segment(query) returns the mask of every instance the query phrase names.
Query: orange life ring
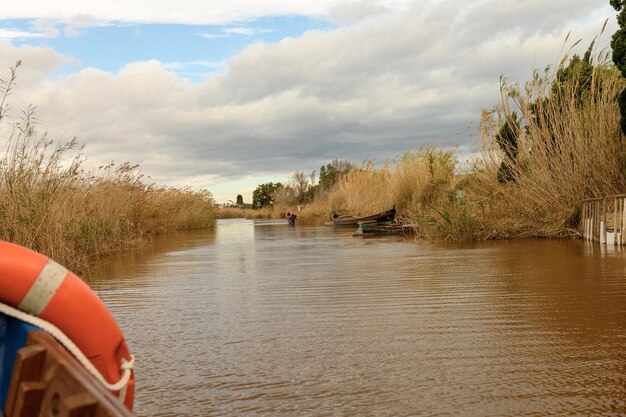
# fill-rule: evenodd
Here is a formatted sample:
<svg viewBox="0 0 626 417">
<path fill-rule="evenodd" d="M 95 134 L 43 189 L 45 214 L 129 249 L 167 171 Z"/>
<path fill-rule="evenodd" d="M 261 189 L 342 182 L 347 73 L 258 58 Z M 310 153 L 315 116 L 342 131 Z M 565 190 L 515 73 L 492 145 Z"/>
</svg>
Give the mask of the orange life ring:
<svg viewBox="0 0 626 417">
<path fill-rule="evenodd" d="M 26 248 L 11 243 L 0 241 L 0 302 L 14 307 L 52 323 L 74 342 L 108 382 L 113 384 L 120 380 L 122 373 L 121 366 L 122 360 L 131 361 L 131 357 L 123 335 L 115 320 L 103 303 L 87 284 L 75 275 L 45 256 Z M 128 409 L 132 411 L 134 396 L 134 373 L 131 377 L 126 389 L 124 403 Z"/>
</svg>

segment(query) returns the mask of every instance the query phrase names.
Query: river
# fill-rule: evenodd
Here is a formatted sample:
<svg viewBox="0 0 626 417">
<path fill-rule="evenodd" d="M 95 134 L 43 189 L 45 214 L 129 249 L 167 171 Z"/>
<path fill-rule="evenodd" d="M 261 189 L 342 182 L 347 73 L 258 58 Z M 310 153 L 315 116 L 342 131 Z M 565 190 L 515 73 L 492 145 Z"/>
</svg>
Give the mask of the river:
<svg viewBox="0 0 626 417">
<path fill-rule="evenodd" d="M 626 415 L 626 265 L 623 252 L 580 241 L 533 240 L 486 242 L 467 244 L 432 244 L 404 238 L 353 238 L 350 231 L 321 227 L 288 226 L 282 221 L 240 220 L 220 220 L 214 230 L 165 235 L 139 251 L 106 260 L 96 270 L 90 282 L 116 317 L 136 358 L 136 415 L 141 416 L 234 416 L 239 415 L 342 416 L 517 416 Z"/>
</svg>

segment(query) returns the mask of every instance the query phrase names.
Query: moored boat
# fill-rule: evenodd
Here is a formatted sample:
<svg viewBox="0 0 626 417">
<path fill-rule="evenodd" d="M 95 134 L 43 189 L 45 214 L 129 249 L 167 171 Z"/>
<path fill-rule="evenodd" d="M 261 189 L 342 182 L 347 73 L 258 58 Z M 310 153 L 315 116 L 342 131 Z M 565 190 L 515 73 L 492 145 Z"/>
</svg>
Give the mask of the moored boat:
<svg viewBox="0 0 626 417">
<path fill-rule="evenodd" d="M 395 205 L 393 208 L 387 211 L 366 216 L 339 216 L 334 213 L 332 220 L 335 226 L 356 226 L 360 223 L 369 222 L 390 222 L 395 218 L 396 212 Z"/>
<path fill-rule="evenodd" d="M 398 223 L 360 223 L 356 232 L 353 233 L 353 236 L 361 236 L 365 237 L 369 236 L 392 235 L 411 235 L 416 234 L 415 225 Z"/>
</svg>

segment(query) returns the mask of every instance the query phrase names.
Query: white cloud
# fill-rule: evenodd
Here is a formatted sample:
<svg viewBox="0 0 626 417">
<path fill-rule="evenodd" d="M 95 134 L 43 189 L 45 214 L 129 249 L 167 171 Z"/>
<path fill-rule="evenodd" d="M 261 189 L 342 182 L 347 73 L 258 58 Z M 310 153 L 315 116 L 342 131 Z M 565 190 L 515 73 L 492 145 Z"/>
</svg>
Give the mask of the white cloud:
<svg viewBox="0 0 626 417">
<path fill-rule="evenodd" d="M 232 28 L 228 28 L 224 29 L 224 32 L 229 34 L 233 34 L 249 36 L 255 34 L 256 32 L 254 29 L 246 27 L 234 27 Z"/>
<path fill-rule="evenodd" d="M 176 2 L 161 0 L 94 0 L 79 2 L 72 0 L 31 0 L 26 3 L 22 2 L 9 2 L 2 5 L 2 17 L 7 18 L 40 18 L 66 21 L 78 15 L 91 16 L 97 20 L 145 23 L 225 24 L 224 23 L 245 21 L 264 16 L 285 16 L 289 15 L 326 16 L 339 5 L 348 5 L 352 3 L 362 3 L 362 0 L 300 0 L 296 1 L 274 0 L 255 1 L 241 0 L 222 1 L 218 0 L 189 0 L 182 2 Z M 402 6 L 407 1 L 399 0 L 389 0 L 384 3 L 387 10 Z"/>
<path fill-rule="evenodd" d="M 363 20 L 386 14 L 392 12 L 405 12 L 410 6 L 411 1 L 393 1 L 371 0 L 358 0 L 354 1 L 339 1 L 329 6 L 328 16 L 331 21 L 339 25 L 344 24 L 351 24 Z M 424 1 L 421 5 L 427 5 L 429 1 Z"/>
<path fill-rule="evenodd" d="M 207 39 L 214 39 L 223 38 L 227 36 L 227 35 L 223 33 L 216 34 L 214 33 L 203 32 L 199 33 L 199 37 L 200 36 Z"/>
<path fill-rule="evenodd" d="M 92 16 L 85 14 L 76 14 L 67 19 L 65 23 L 64 33 L 66 37 L 71 38 L 75 38 L 83 35 L 88 28 L 96 27 L 101 25 L 101 22 L 96 18 Z"/>
<path fill-rule="evenodd" d="M 31 26 L 34 31 L 38 33 L 43 35 L 43 37 L 50 38 L 56 38 L 59 34 L 59 30 L 55 22 L 52 22 L 48 20 L 42 19 L 36 19 L 31 22 Z"/>
<path fill-rule="evenodd" d="M 37 92 L 41 86 L 46 83 L 46 79 L 52 72 L 57 70 L 63 66 L 74 62 L 69 58 L 64 56 L 48 48 L 32 47 L 28 46 L 16 47 L 12 46 L 10 42 L 0 40 L 0 74 L 3 68 L 8 72 L 8 67 L 14 65 L 16 61 L 22 60 L 23 64 L 20 69 L 19 85 L 22 92 L 27 95 Z M 3 80 L 6 77 L 0 76 Z"/>
<path fill-rule="evenodd" d="M 47 76 L 65 62 L 65 58 L 48 49 L 16 48 L 0 43 L 0 68 L 20 58 L 25 61 L 14 105 L 38 104 L 40 118 L 52 133 L 66 130 L 88 146 L 85 151 L 91 161 L 130 161 L 140 163 L 145 173 L 158 183 L 213 188 L 219 183 L 236 183 L 243 178 L 265 178 L 298 170 L 310 171 L 336 157 L 359 162 L 368 156 L 381 160 L 427 143 L 467 145 L 467 127 L 478 122 L 481 109 L 497 103 L 499 75 L 518 81 L 529 77 L 533 68 L 541 68 L 556 61 L 567 31 L 572 31 L 572 38 L 585 38 L 576 51 L 582 52 L 600 29 L 605 18 L 615 13 L 603 0 L 561 0 L 547 5 L 538 1 L 487 0 L 471 4 L 458 0 L 424 2 L 401 13 L 384 13 L 329 31 L 313 31 L 271 45 L 260 43 L 249 46 L 228 62 L 225 70 L 199 85 L 187 83 L 172 71 L 190 63 L 161 63 L 154 61 L 132 63 L 116 74 L 87 69 L 52 82 Z M 606 48 L 615 26 L 614 18 L 600 42 Z M 211 67 L 211 63 L 198 62 L 191 65 Z"/>
<path fill-rule="evenodd" d="M 32 32 L 15 29 L 0 29 L 0 40 L 17 40 L 26 39 L 41 38 L 48 37 L 47 35 L 42 33 L 36 32 Z"/>
</svg>

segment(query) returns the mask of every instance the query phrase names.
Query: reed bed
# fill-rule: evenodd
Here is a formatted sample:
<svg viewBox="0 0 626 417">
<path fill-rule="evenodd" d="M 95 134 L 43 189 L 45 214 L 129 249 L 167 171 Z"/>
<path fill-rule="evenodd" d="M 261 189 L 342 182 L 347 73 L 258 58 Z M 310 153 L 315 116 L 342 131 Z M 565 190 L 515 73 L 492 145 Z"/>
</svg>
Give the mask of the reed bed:
<svg viewBox="0 0 626 417">
<path fill-rule="evenodd" d="M 31 110 L 26 111 L 21 119 L 8 121 L 5 106 L 0 113 L 0 135 L 5 136 L 4 147 L 0 152 L 0 239 L 22 245 L 44 254 L 78 273 L 86 272 L 93 257 L 112 253 L 141 243 L 152 235 L 174 230 L 203 228 L 214 225 L 216 215 L 212 195 L 207 191 L 194 191 L 187 189 L 177 189 L 144 184 L 142 173 L 136 167 L 127 163 L 117 166 L 112 164 L 92 172 L 85 171 L 81 148 L 75 139 L 64 141 L 50 140 L 46 134 L 38 134 Z M 1 89 L 6 98 L 12 87 L 13 78 Z"/>
<path fill-rule="evenodd" d="M 322 224 L 331 219 L 332 213 L 352 215 L 367 215 L 388 210 L 395 205 L 400 217 L 411 218 L 421 215 L 435 203 L 446 199 L 449 193 L 456 159 L 451 151 L 440 150 L 432 146 L 405 153 L 400 159 L 385 162 L 382 166 L 376 166 L 372 161 L 368 161 L 358 168 L 354 168 L 342 176 L 327 193 L 315 199 L 302 210 L 299 219 L 305 224 Z"/>
<path fill-rule="evenodd" d="M 321 191 L 300 210 L 277 199 L 278 204 L 258 210 L 231 208 L 216 209 L 210 193 L 145 185 L 140 170 L 128 164 L 106 166 L 94 173 L 85 173 L 80 148 L 76 141 L 56 142 L 36 133 L 29 111 L 19 122 L 0 125 L 8 138 L 0 164 L 0 238 L 18 243 L 44 253 L 78 271 L 84 270 L 91 256 L 105 254 L 136 244 L 153 234 L 180 229 L 200 228 L 212 225 L 216 218 L 284 218 L 287 211 L 296 213 L 300 224 L 324 224 L 333 214 L 366 215 L 396 207 L 400 218 L 414 225 L 420 238 L 458 241 L 534 237 L 561 238 L 579 236 L 580 202 L 586 198 L 623 193 L 626 188 L 626 150 L 621 132 L 617 97 L 626 84 L 622 76 L 601 53 L 590 66 L 570 66 L 565 78 L 565 58 L 556 71 L 534 72 L 531 81 L 521 86 L 503 79 L 501 83 L 502 100 L 493 110 L 483 112 L 478 133 L 481 156 L 467 172 L 459 173 L 455 153 L 432 146 L 408 152 L 401 157 L 378 166 L 369 161 L 342 174 L 332 186 Z M 516 136 L 514 153 L 496 139 L 507 120 Z M 0 104 L 0 122 L 6 120 L 4 100 Z M 11 83 L 3 90 L 6 97 Z"/>
<path fill-rule="evenodd" d="M 258 209 L 231 207 L 225 207 L 217 209 L 217 218 L 222 219 L 232 219 L 236 218 L 255 219 L 263 219 L 280 218 L 285 217 L 286 209 L 282 206 L 277 206 L 273 207 L 267 207 Z"/>
<path fill-rule="evenodd" d="M 468 199 L 465 207 L 472 211 L 476 239 L 522 237 L 571 237 L 579 235 L 580 202 L 586 198 L 621 193 L 626 189 L 626 154 L 619 124 L 620 118 L 616 98 L 625 85 L 623 77 L 608 61 L 600 59 L 593 67 L 592 74 L 578 73 L 561 82 L 557 78 L 557 74 L 546 71 L 542 74 L 535 73 L 532 81 L 522 87 L 502 81 L 502 102 L 492 113 L 485 113 L 481 124 L 482 150 L 482 166 L 471 178 L 466 187 Z M 520 114 L 517 159 L 509 162 L 512 181 L 503 182 L 497 181 L 497 172 L 506 156 L 493 140 L 498 125 L 497 121 L 513 117 L 513 110 Z"/>
<path fill-rule="evenodd" d="M 285 215 L 288 210 L 281 205 L 273 205 L 275 206 L 266 207 L 259 209 L 254 210 L 252 209 L 245 211 L 245 219 L 272 219 L 285 218 Z"/>
<path fill-rule="evenodd" d="M 227 219 L 246 218 L 246 209 L 241 208 L 237 207 L 222 207 L 217 209 L 216 213 L 217 219 Z"/>
<path fill-rule="evenodd" d="M 139 244 L 152 235 L 175 230 L 194 229 L 212 226 L 215 220 L 214 200 L 209 192 L 144 185 L 140 172 L 134 167 L 124 164 L 118 168 L 109 167 L 106 172 L 87 173 L 81 170 L 82 160 L 78 154 L 70 155 L 76 150 L 74 141 L 59 145 L 43 139 L 32 141 L 26 136 L 14 137 L 14 146 L 0 162 L 0 238 L 25 246 L 49 256 L 80 274 L 88 269 L 90 258 L 108 254 Z"/>
<path fill-rule="evenodd" d="M 603 54 L 593 57 L 563 59 L 556 71 L 534 72 L 531 81 L 521 86 L 501 79 L 502 102 L 490 111 L 483 111 L 479 132 L 481 157 L 465 172 L 459 172 L 453 152 L 430 147 L 407 153 L 397 160 L 389 161 L 376 168 L 371 162 L 344 175 L 331 189 L 306 206 L 300 217 L 303 222 L 317 224 L 329 219 L 333 211 L 343 214 L 369 214 L 385 210 L 395 204 L 401 217 L 415 225 L 419 236 L 426 239 L 459 241 L 534 237 L 559 238 L 579 236 L 580 202 L 586 198 L 623 193 L 626 188 L 626 150 L 619 124 L 620 120 L 617 97 L 626 84 L 625 80 Z M 515 152 L 498 142 L 497 135 L 506 120 L 512 123 L 516 137 Z"/>
</svg>

